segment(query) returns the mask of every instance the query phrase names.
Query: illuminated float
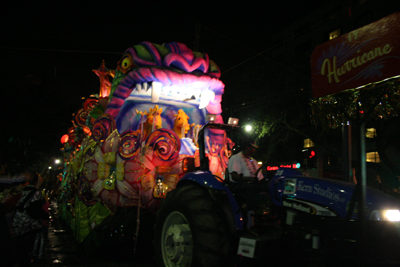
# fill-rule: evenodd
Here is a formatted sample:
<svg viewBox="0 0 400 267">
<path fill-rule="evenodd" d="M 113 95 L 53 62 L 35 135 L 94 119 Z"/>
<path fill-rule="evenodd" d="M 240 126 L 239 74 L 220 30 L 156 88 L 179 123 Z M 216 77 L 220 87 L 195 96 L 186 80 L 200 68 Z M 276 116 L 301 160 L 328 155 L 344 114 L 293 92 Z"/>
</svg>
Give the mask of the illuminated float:
<svg viewBox="0 0 400 267">
<path fill-rule="evenodd" d="M 160 45 L 148 42 L 143 42 L 126 50 L 114 71 L 106 69 L 104 61 L 100 68 L 93 71 L 100 77 L 100 95 L 86 98 L 82 108 L 74 114 L 74 125 L 62 139 L 65 164 L 62 186 L 63 197 L 68 204 L 69 212 L 73 214 L 84 211 L 89 214 L 84 221 L 78 216 L 70 216 L 71 223 L 78 224 L 77 239 L 81 241 L 106 217 L 113 214 L 120 208 L 139 206 L 153 212 L 157 210 L 160 201 L 169 191 L 173 190 L 185 171 L 185 162 L 192 162 L 196 167 L 200 166 L 197 138 L 201 126 L 207 123 L 207 118 L 213 114 L 217 123 L 223 123 L 221 113 L 221 103 L 224 85 L 219 79 L 221 74 L 217 65 L 204 53 L 194 52 L 185 45 L 177 42 Z M 233 143 L 226 135 L 225 131 L 217 129 L 206 129 L 206 147 L 212 173 L 220 177 L 224 176 Z M 113 82 L 109 82 L 109 77 L 113 77 Z"/>
</svg>

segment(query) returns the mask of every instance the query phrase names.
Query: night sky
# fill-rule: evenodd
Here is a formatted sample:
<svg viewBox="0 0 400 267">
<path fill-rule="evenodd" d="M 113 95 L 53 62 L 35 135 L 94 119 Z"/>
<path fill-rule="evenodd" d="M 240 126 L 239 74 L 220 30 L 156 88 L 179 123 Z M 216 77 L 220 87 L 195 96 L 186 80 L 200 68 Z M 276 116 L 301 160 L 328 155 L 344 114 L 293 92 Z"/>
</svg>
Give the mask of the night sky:
<svg viewBox="0 0 400 267">
<path fill-rule="evenodd" d="M 100 66 L 103 59 L 109 69 L 114 69 L 125 49 L 143 41 L 148 41 L 160 44 L 174 41 L 184 43 L 190 48 L 194 48 L 196 25 L 200 24 L 199 41 L 199 51 L 207 53 L 211 59 L 219 65 L 222 73 L 221 79 L 225 84 L 225 94 L 229 94 L 230 86 L 235 84 L 235 75 L 252 62 L 241 64 L 259 52 L 265 50 L 265 41 L 274 31 L 291 23 L 313 9 L 319 1 L 277 1 L 272 5 L 260 5 L 260 1 L 247 1 L 226 5 L 224 1 L 202 1 L 198 3 L 190 1 L 145 1 L 141 5 L 139 1 L 129 1 L 129 4 L 118 4 L 119 0 L 106 5 L 93 1 L 93 4 L 76 4 L 65 1 L 53 1 L 48 4 L 28 2 L 3 4 L 0 11 L 1 27 L 1 39 L 0 52 L 2 81 L 1 86 L 2 102 L 1 106 L 2 130 L 0 136 L 0 163 L 11 162 L 15 164 L 21 157 L 26 159 L 41 158 L 46 161 L 59 156 L 60 138 L 72 124 L 72 113 L 81 108 L 81 98 L 99 92 L 99 79 L 92 71 Z"/>
</svg>

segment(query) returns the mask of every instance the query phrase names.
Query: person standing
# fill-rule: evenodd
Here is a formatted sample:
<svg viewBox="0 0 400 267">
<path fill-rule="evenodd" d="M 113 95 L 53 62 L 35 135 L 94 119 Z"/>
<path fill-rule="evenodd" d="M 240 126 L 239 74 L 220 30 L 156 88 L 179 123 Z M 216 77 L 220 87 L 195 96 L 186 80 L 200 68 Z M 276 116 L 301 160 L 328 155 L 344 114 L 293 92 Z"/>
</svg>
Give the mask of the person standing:
<svg viewBox="0 0 400 267">
<path fill-rule="evenodd" d="M 49 218 L 42 220 L 42 225 L 41 232 L 37 233 L 34 245 L 34 256 L 37 256 L 39 260 L 44 260 L 45 258 L 45 251 L 48 238 Z M 43 204 L 42 208 L 48 215 L 49 213 L 49 203 L 48 198 L 45 192 L 45 188 L 42 191 L 42 196 L 44 200 L 44 204 Z"/>
<path fill-rule="evenodd" d="M 48 219 L 48 214 L 42 208 L 44 203 L 41 192 L 36 187 L 38 180 L 38 174 L 34 172 L 27 172 L 23 175 L 27 184 L 22 191 L 22 195 L 17 204 L 15 214 L 13 220 L 12 227 L 16 245 L 17 252 L 19 256 L 19 266 L 30 266 L 31 262 L 30 253 L 32 252 L 36 234 L 41 231 L 42 225 L 42 220 Z"/>
</svg>

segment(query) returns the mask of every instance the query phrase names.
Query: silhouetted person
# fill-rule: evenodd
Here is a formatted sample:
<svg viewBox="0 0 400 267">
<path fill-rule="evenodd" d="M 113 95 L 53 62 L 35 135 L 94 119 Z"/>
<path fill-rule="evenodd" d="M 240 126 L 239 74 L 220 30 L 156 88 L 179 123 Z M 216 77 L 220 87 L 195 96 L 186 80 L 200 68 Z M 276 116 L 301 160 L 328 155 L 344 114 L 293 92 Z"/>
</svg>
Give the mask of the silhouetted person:
<svg viewBox="0 0 400 267">
<path fill-rule="evenodd" d="M 17 204 L 12 226 L 13 232 L 15 239 L 17 252 L 19 256 L 19 266 L 30 266 L 31 262 L 30 253 L 32 252 L 36 234 L 42 230 L 42 220 L 48 219 L 48 214 L 42 209 L 43 203 L 44 205 L 42 194 L 36 187 L 38 181 L 38 177 L 37 173 L 31 172 L 27 172 L 23 175 L 27 184 L 23 190 L 21 198 Z"/>
<path fill-rule="evenodd" d="M 42 220 L 42 228 L 40 232 L 36 234 L 36 237 L 34 245 L 34 256 L 37 256 L 39 260 L 44 260 L 45 258 L 45 247 L 47 243 L 48 238 L 49 218 Z M 44 197 L 44 203 L 42 207 L 43 210 L 47 213 L 49 213 L 49 201 L 44 189 L 43 188 L 42 195 L 43 199 Z"/>
</svg>

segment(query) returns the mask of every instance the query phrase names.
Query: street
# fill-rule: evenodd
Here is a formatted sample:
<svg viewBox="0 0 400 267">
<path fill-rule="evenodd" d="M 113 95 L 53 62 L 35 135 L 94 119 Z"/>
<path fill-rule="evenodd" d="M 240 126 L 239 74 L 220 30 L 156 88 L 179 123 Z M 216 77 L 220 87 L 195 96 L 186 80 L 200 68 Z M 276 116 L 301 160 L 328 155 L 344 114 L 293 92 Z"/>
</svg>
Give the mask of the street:
<svg viewBox="0 0 400 267">
<path fill-rule="evenodd" d="M 107 244 L 106 246 L 98 248 L 92 253 L 87 253 L 86 249 L 75 241 L 72 232 L 62 221 L 58 216 L 57 205 L 52 203 L 50 212 L 51 216 L 51 221 L 49 229 L 49 235 L 45 260 L 33 260 L 33 266 L 115 266 L 131 266 L 146 267 L 155 266 L 153 259 L 153 251 L 149 246 L 150 242 L 145 242 L 147 246 L 140 246 L 140 242 L 135 256 L 133 246 L 118 244 Z M 294 264 L 304 266 L 336 266 L 341 263 L 345 263 L 355 266 L 398 266 L 394 264 L 380 264 L 370 261 L 356 261 L 348 257 L 348 255 L 332 255 L 328 256 L 316 250 L 306 248 L 301 244 L 293 240 L 284 239 L 286 240 L 278 240 L 259 246 L 257 249 L 259 257 L 254 260 L 244 257 L 231 259 L 227 266 L 243 267 L 258 266 L 285 266 Z"/>
<path fill-rule="evenodd" d="M 78 244 L 75 240 L 70 229 L 62 222 L 58 216 L 57 207 L 53 202 L 50 209 L 51 221 L 49 228 L 49 234 L 45 260 L 33 260 L 33 266 L 118 266 L 133 266 L 144 267 L 155 266 L 152 257 L 152 253 L 147 253 L 138 248 L 135 256 L 132 247 L 127 247 L 119 246 L 114 244 L 109 247 L 104 248 L 100 248 L 93 253 L 88 255 L 82 245 Z"/>
</svg>

